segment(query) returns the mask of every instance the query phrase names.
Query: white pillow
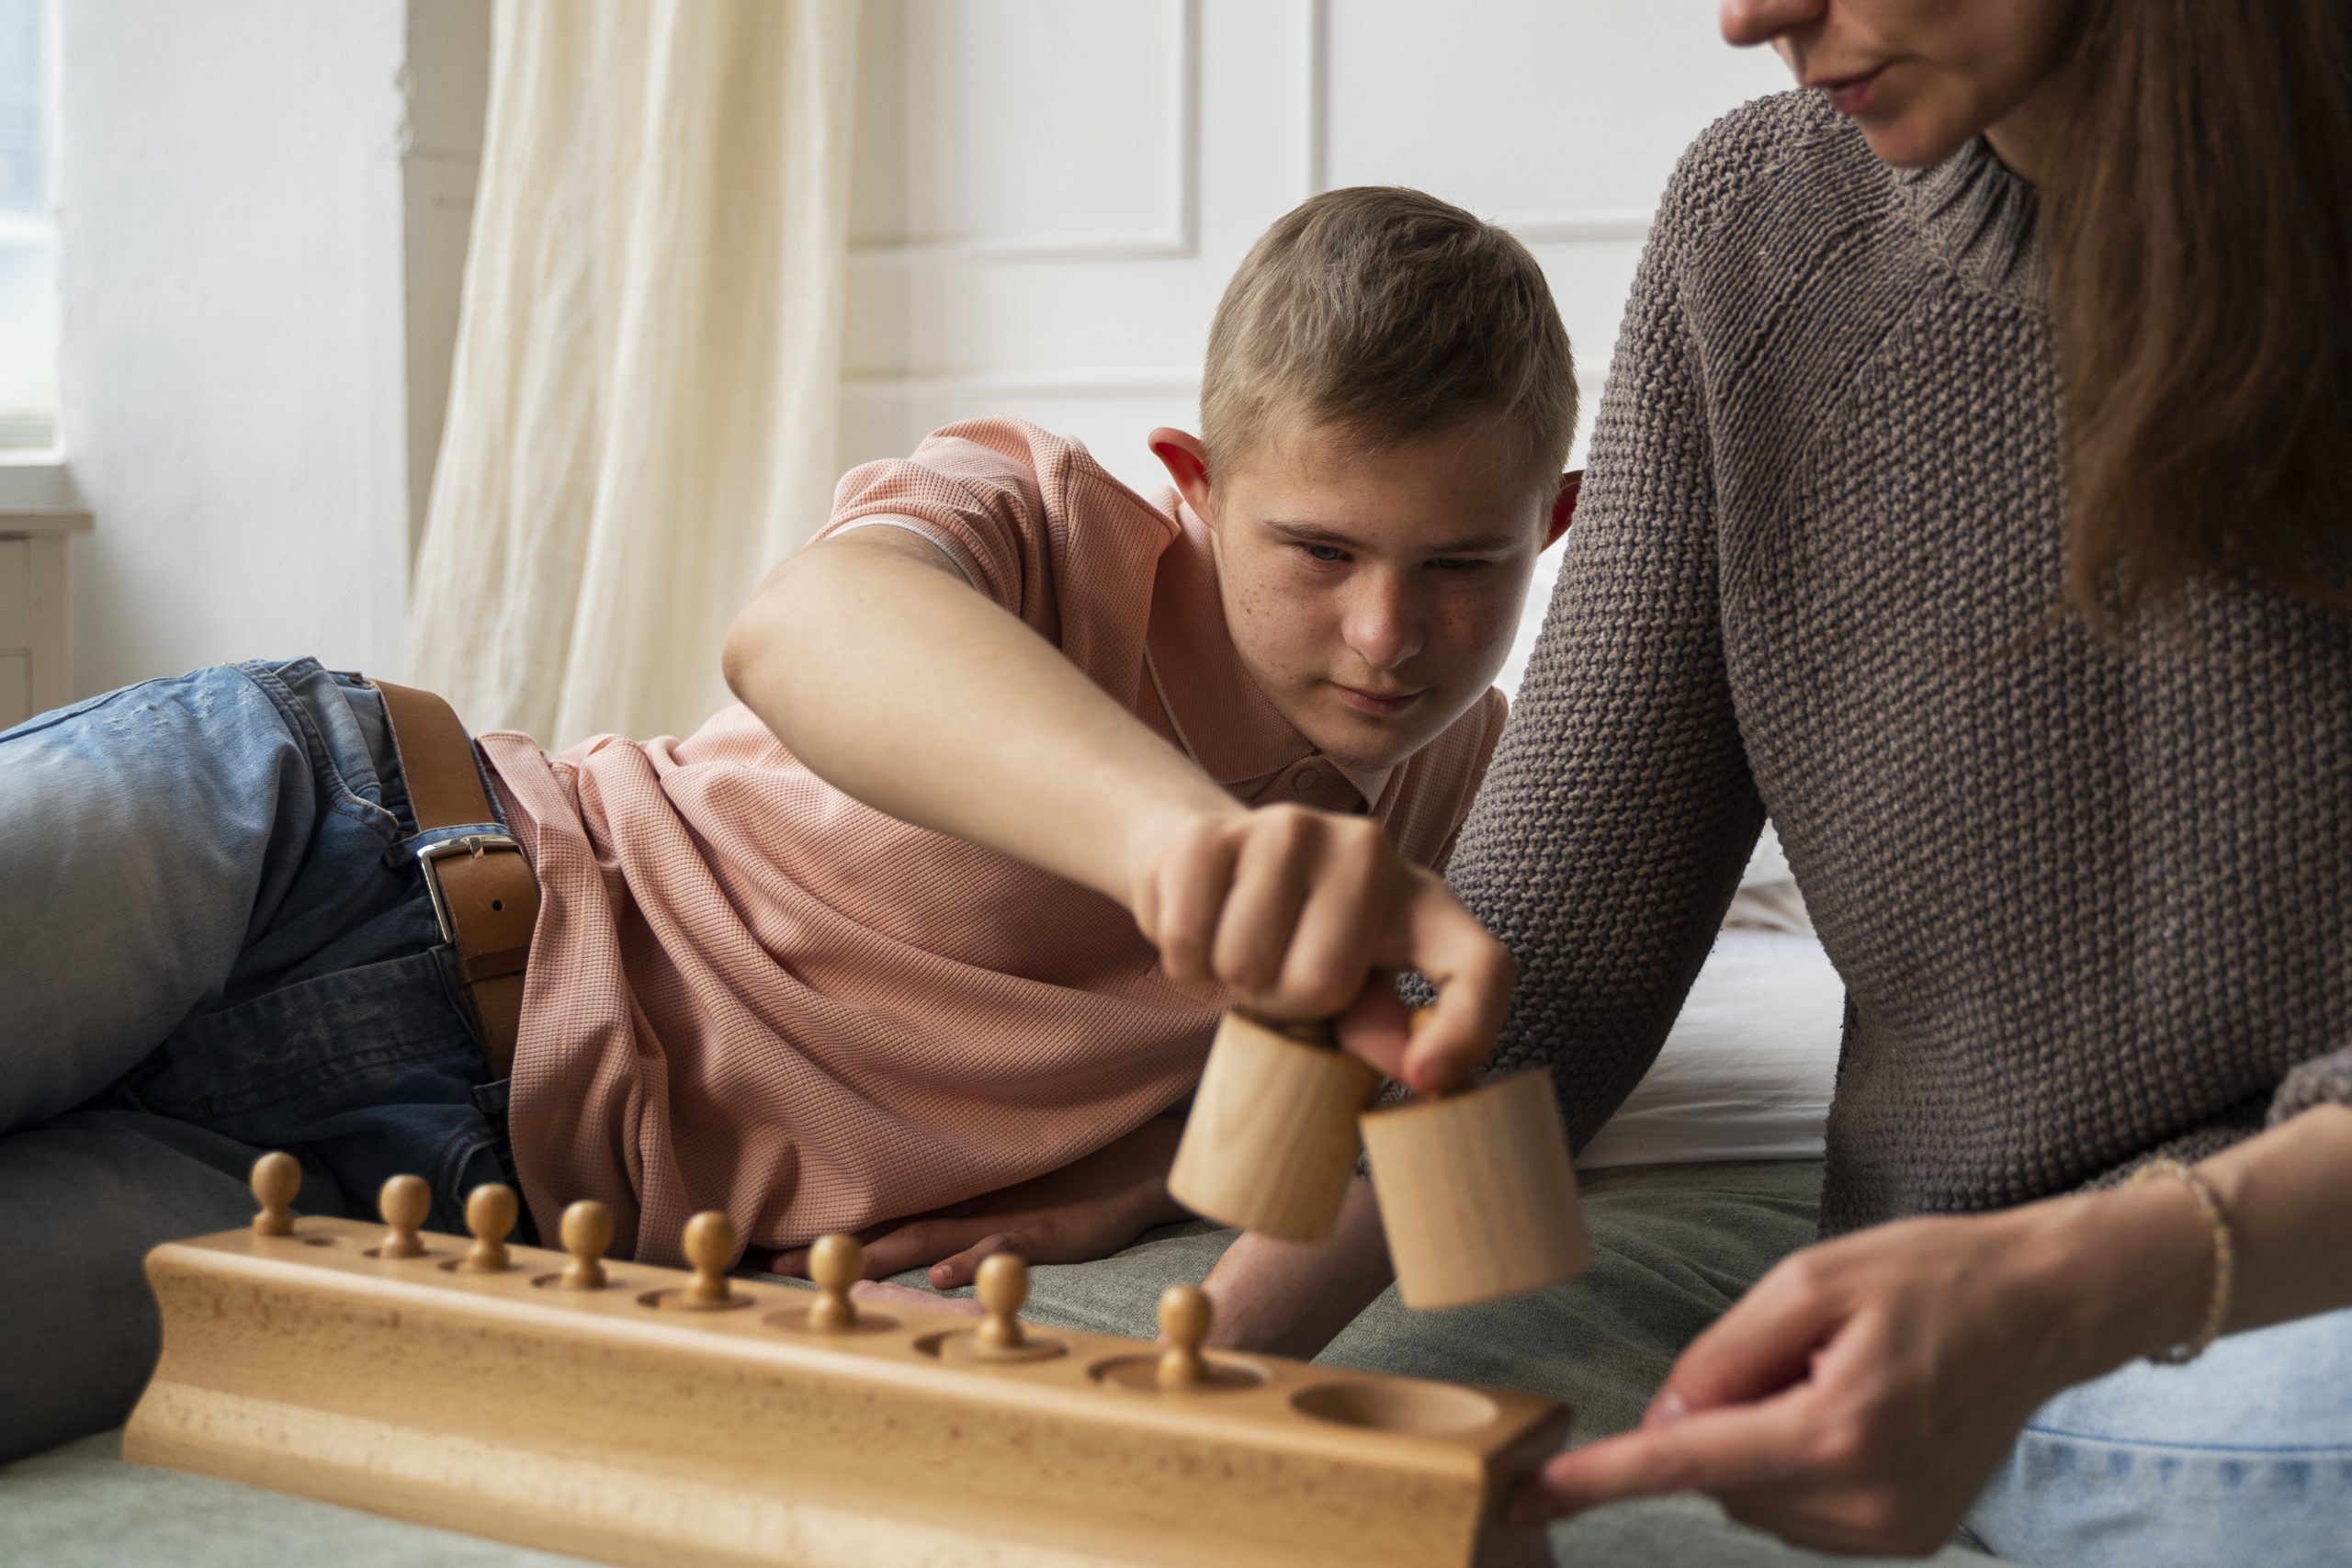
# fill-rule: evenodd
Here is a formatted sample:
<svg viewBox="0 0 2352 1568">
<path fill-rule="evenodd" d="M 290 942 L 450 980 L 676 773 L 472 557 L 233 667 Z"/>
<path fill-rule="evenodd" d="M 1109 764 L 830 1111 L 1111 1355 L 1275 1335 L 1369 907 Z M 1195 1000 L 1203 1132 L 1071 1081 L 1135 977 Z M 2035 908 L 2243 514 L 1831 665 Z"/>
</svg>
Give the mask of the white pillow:
<svg viewBox="0 0 2352 1568">
<path fill-rule="evenodd" d="M 1580 1154 L 1580 1168 L 1717 1160 L 1820 1158 L 1842 1024 L 1844 985 L 1815 938 L 1778 931 L 1725 929 L 1718 937 L 1656 1063 L 1617 1113 Z"/>
</svg>

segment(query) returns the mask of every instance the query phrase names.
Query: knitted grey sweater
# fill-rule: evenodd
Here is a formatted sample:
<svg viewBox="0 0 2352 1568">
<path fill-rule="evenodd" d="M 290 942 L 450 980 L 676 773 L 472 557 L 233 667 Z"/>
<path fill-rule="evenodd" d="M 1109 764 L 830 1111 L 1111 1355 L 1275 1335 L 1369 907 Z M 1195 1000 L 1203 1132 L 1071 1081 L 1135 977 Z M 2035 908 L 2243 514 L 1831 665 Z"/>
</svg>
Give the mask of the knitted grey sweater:
<svg viewBox="0 0 2352 1568">
<path fill-rule="evenodd" d="M 2058 403 L 2031 189 L 1978 144 L 1924 173 L 1890 170 L 1814 94 L 1755 102 L 1713 127 L 1683 158 L 1653 226 L 1598 416 L 1583 496 L 1541 643 L 1449 873 L 1467 903 L 1517 954 L 1523 976 L 1497 1064 L 1548 1066 L 1579 1145 L 1616 1108 L 1651 1064 L 1698 969 L 1768 808 L 1849 1000 L 1828 1139 L 1822 1228 L 1830 1234 L 1910 1213 L 1987 1210 L 2075 1188 L 2157 1150 L 2199 1156 L 2319 1100 L 2352 1096 L 2352 621 L 2246 587 L 2196 592 L 2178 626 L 2143 627 L 2119 650 L 2057 616 L 2064 531 Z"/>
</svg>

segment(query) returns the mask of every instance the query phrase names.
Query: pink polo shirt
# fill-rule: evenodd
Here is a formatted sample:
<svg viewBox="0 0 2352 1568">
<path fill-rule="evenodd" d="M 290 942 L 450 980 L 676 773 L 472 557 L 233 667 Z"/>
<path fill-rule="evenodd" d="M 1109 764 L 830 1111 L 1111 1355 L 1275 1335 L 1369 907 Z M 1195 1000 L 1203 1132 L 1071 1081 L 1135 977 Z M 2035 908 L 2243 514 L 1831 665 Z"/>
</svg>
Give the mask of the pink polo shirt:
<svg viewBox="0 0 2352 1568">
<path fill-rule="evenodd" d="M 507 816 L 542 885 L 512 1084 L 510 1127 L 526 1199 L 546 1236 L 569 1201 L 594 1197 L 613 1210 L 617 1253 L 675 1264 L 684 1221 L 698 1209 L 723 1208 L 749 1248 L 781 1248 L 977 1196 L 1067 1165 L 1181 1101 L 1194 1085 L 1221 1003 L 1216 990 L 1170 983 L 1126 910 L 1102 896 L 993 852 L 895 820 L 825 784 L 739 704 L 684 739 L 596 737 L 553 756 L 512 731 L 481 736 Z M 866 464 L 842 480 L 827 535 L 867 525 L 910 528 L 943 547 L 978 590 L 1020 617 L 1241 800 L 1370 811 L 1414 862 L 1441 865 L 1500 730 L 1506 702 L 1493 691 L 1421 752 L 1384 775 L 1362 776 L 1319 755 L 1258 692 L 1227 634 L 1207 534 L 1169 491 L 1154 504 L 1111 478 L 1080 445 L 1021 423 L 988 419 L 943 429 L 908 459 Z"/>
</svg>

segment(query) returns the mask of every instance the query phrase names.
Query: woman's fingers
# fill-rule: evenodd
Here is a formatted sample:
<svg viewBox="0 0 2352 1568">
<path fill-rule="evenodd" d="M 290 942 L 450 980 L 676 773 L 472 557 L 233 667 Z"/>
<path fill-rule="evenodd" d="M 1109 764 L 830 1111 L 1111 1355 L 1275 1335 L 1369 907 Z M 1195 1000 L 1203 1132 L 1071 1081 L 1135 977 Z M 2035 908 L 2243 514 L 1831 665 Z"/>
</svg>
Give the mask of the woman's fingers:
<svg viewBox="0 0 2352 1568">
<path fill-rule="evenodd" d="M 1693 1413 L 1753 1403 L 1806 1380 L 1815 1356 L 1835 1335 L 1849 1310 L 1841 1293 L 1830 1289 L 1818 1248 L 1808 1248 L 1783 1260 L 1684 1349 L 1651 1403 L 1644 1425 L 1673 1420 Z"/>
<path fill-rule="evenodd" d="M 1524 1522 L 1577 1513 L 1605 1503 L 1678 1492 L 1749 1489 L 1804 1478 L 1802 1402 L 1792 1395 L 1760 1404 L 1694 1415 L 1668 1425 L 1646 1427 L 1555 1457 L 1524 1485 L 1513 1505 L 1513 1518 Z"/>
<path fill-rule="evenodd" d="M 1898 1221 L 1792 1253 L 1682 1354 L 1638 1431 L 1552 1461 L 1519 1501 L 1532 1511 L 1570 1512 L 1625 1497 L 1680 1490 L 1712 1494 L 1736 1517 L 1792 1541 L 1832 1551 L 1922 1556 L 1945 1541 L 2058 1373 L 2032 1364 L 2032 1346 L 2047 1342 L 2052 1258 L 2033 1245 L 2045 1221 L 2022 1213 Z"/>
</svg>

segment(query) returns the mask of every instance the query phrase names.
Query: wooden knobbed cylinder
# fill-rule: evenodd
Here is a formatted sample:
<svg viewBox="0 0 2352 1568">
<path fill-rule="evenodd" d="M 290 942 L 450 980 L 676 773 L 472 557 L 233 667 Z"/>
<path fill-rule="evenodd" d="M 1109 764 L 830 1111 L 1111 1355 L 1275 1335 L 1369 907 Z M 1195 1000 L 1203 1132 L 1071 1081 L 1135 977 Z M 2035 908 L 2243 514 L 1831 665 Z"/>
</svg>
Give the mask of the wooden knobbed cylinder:
<svg viewBox="0 0 2352 1568">
<path fill-rule="evenodd" d="M 1461 1092 L 1363 1114 L 1362 1131 L 1401 1298 L 1410 1309 L 1431 1310 L 1498 1299 L 1566 1281 L 1589 1262 L 1590 1253 L 1555 1093 L 1547 1074 L 1537 1069 Z"/>
<path fill-rule="evenodd" d="M 1329 1236 L 1355 1166 L 1358 1116 L 1378 1089 L 1379 1074 L 1367 1064 L 1330 1045 L 1306 1043 L 1229 1011 L 1219 1025 L 1169 1179 L 1169 1191 L 1179 1202 L 1214 1221 L 1283 1239 L 1312 1241 Z"/>
</svg>

